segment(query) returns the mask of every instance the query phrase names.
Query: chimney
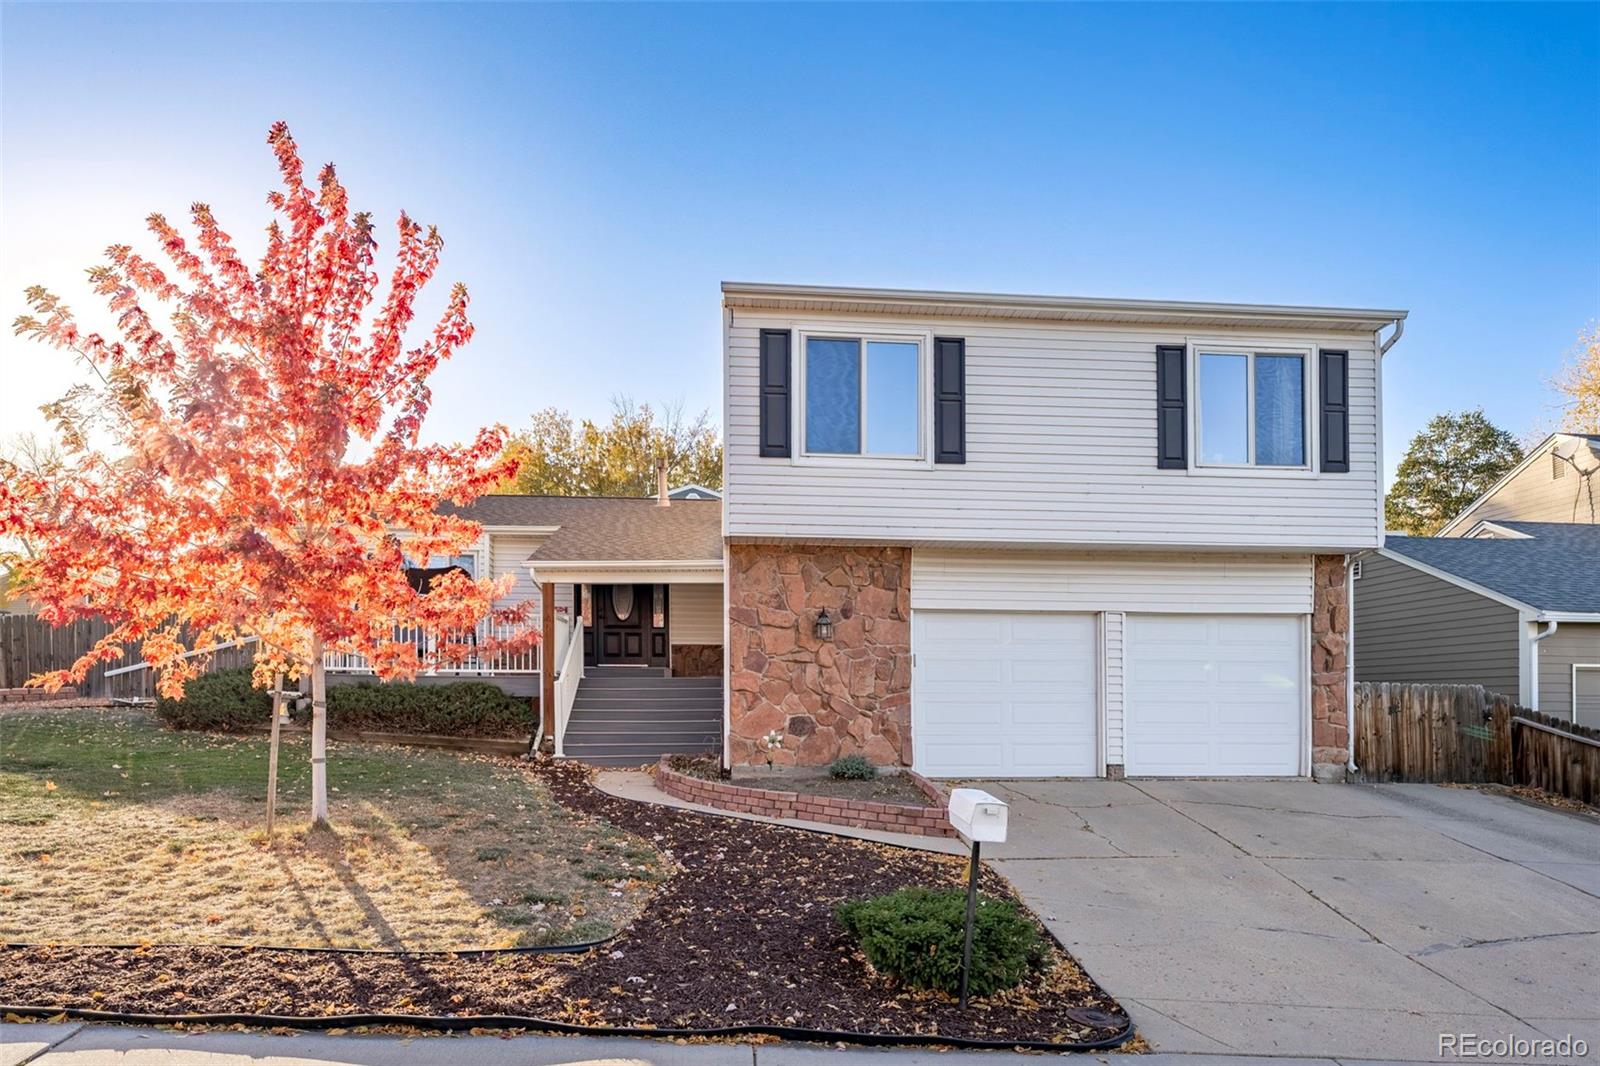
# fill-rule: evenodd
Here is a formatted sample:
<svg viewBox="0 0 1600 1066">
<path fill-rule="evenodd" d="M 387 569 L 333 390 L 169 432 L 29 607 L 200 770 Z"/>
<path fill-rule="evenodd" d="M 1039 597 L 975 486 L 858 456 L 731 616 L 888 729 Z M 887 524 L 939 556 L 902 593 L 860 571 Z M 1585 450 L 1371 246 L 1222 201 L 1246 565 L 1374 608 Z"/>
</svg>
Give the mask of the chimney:
<svg viewBox="0 0 1600 1066">
<path fill-rule="evenodd" d="M 668 464 L 666 458 L 657 458 L 657 472 L 658 492 L 657 505 L 663 507 L 670 506 L 669 488 L 667 477 Z"/>
</svg>

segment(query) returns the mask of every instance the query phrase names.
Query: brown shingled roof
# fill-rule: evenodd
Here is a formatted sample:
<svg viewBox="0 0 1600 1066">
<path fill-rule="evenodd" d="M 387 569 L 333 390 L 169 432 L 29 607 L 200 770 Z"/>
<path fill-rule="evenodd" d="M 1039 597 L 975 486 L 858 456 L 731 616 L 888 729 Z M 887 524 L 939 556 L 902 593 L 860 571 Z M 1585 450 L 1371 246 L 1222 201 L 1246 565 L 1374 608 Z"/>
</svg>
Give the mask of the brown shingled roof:
<svg viewBox="0 0 1600 1066">
<path fill-rule="evenodd" d="M 530 555 L 531 559 L 550 561 L 718 561 L 722 560 L 722 508 L 720 500 L 675 500 L 667 507 L 658 506 L 655 497 L 571 497 L 512 495 L 487 495 L 464 507 L 445 506 L 445 513 L 458 514 L 488 526 L 559 527 Z"/>
</svg>

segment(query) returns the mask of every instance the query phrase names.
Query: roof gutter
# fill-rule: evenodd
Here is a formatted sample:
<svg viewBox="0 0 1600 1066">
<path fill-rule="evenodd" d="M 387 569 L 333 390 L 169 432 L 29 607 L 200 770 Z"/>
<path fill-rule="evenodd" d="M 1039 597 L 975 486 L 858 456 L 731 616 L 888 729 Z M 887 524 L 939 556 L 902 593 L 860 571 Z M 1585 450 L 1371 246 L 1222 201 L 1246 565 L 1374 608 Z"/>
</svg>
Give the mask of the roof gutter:
<svg viewBox="0 0 1600 1066">
<path fill-rule="evenodd" d="M 1388 339 L 1381 344 L 1378 354 L 1380 359 L 1387 354 L 1390 350 L 1403 336 L 1405 324 L 1405 315 L 1401 314 L 1394 321 L 1394 331 Z"/>
<path fill-rule="evenodd" d="M 1343 328 L 1370 327 L 1404 320 L 1407 310 L 1211 302 L 962 292 L 860 287 L 799 285 L 724 281 L 721 286 L 725 303 L 760 306 L 788 301 L 850 303 L 869 305 L 893 304 L 952 310 L 1016 309 L 1125 315 L 1151 321 L 1215 318 L 1250 318 L 1265 326 L 1276 321 L 1288 325 L 1307 318 L 1344 324 Z"/>
</svg>

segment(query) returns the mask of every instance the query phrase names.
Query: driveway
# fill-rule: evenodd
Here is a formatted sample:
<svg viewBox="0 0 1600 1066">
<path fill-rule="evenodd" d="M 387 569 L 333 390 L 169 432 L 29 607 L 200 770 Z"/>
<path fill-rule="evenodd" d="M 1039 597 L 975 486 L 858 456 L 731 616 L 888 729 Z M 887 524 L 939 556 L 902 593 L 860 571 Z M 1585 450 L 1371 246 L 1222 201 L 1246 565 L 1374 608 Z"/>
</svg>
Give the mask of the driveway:
<svg viewBox="0 0 1600 1066">
<path fill-rule="evenodd" d="M 1144 1037 L 1160 1051 L 1438 1061 L 1441 1033 L 1474 1033 L 1481 1037 L 1579 1035 L 1600 1053 L 1600 822 L 1472 790 L 1423 785 L 1329 786 L 1298 782 L 1173 781 L 988 782 L 983 786 L 1012 803 L 1010 843 L 984 851 L 1096 979 L 1128 1007 Z"/>
</svg>

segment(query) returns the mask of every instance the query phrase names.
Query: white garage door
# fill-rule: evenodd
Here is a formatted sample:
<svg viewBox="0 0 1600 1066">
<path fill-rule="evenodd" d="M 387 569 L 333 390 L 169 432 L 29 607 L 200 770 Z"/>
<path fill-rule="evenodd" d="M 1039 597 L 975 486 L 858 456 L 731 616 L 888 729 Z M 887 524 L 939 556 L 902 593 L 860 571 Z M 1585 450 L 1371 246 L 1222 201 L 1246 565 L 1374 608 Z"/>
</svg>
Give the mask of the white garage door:
<svg viewBox="0 0 1600 1066">
<path fill-rule="evenodd" d="M 1093 776 L 1097 774 L 1097 628 L 1094 615 L 1074 614 L 920 611 L 913 611 L 913 649 L 916 659 L 913 701 L 913 743 L 916 769 L 932 776 Z"/>
<path fill-rule="evenodd" d="M 1298 775 L 1301 771 L 1301 722 L 1306 717 L 1302 663 L 1307 659 L 1299 617 L 1157 616 L 1130 615 L 1127 620 L 1126 771 L 1130 775 L 1165 776 Z"/>
</svg>

